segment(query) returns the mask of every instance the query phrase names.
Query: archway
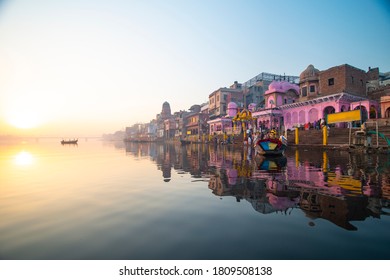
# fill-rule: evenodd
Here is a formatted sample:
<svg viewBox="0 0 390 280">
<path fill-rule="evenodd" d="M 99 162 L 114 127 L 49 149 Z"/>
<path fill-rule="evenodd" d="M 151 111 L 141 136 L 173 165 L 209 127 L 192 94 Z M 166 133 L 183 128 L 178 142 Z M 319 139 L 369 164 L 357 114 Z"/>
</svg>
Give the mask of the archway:
<svg viewBox="0 0 390 280">
<path fill-rule="evenodd" d="M 360 109 L 361 111 L 361 123 L 364 123 L 368 118 L 368 114 L 367 110 L 365 106 L 360 106 L 360 105 L 354 108 L 357 109 L 355 110 Z"/>
<path fill-rule="evenodd" d="M 318 110 L 316 108 L 312 108 L 312 110 L 311 108 L 308 114 L 309 114 L 309 122 L 313 123 L 313 122 L 318 120 L 319 119 L 318 114 Z"/>
<path fill-rule="evenodd" d="M 369 118 L 372 119 L 378 118 L 377 117 L 377 111 L 375 107 L 375 106 L 372 105 L 370 108 Z"/>
<path fill-rule="evenodd" d="M 286 124 L 291 124 L 291 114 L 289 113 L 288 112 L 285 116 L 286 122 L 285 120 Z"/>
<path fill-rule="evenodd" d="M 293 112 L 292 115 L 292 125 L 297 125 L 298 123 L 298 113 L 297 112 Z"/>
<path fill-rule="evenodd" d="M 385 114 L 385 118 L 390 118 L 390 107 L 386 109 Z"/>
<path fill-rule="evenodd" d="M 324 108 L 323 112 L 323 116 L 326 120 L 326 118 L 328 114 L 331 114 L 335 113 L 335 108 L 332 106 L 326 106 L 328 107 Z"/>
<path fill-rule="evenodd" d="M 302 125 L 306 123 L 305 112 L 304 110 L 303 110 L 299 112 L 299 123 Z"/>
<path fill-rule="evenodd" d="M 273 118 L 272 121 L 271 128 L 274 129 L 279 129 L 279 121 L 277 117 Z"/>
</svg>

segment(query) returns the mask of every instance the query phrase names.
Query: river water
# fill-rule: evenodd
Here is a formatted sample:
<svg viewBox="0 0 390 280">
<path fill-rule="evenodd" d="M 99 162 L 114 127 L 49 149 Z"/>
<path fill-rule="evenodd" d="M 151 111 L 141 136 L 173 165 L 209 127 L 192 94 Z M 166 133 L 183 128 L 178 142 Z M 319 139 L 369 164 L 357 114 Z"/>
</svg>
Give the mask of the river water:
<svg viewBox="0 0 390 280">
<path fill-rule="evenodd" d="M 0 142 L 0 259 L 76 260 L 91 259 L 154 259 L 158 260 L 185 259 L 189 260 L 234 259 L 244 260 L 249 259 L 331 259 L 390 259 L 390 155 L 351 154 L 336 150 L 324 152 L 313 149 L 287 149 L 285 157 L 268 159 L 255 157 L 246 148 L 194 144 L 182 146 L 176 144 L 105 142 L 94 139 L 80 139 L 78 145 L 61 145 L 58 139 L 38 139 L 14 143 Z"/>
</svg>

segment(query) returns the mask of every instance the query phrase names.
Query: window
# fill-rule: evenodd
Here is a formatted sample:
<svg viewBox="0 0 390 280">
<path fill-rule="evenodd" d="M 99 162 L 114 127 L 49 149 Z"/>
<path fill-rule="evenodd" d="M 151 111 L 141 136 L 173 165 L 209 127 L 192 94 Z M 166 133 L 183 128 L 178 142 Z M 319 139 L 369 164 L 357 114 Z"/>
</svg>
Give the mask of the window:
<svg viewBox="0 0 390 280">
<path fill-rule="evenodd" d="M 302 96 L 307 96 L 307 87 L 302 87 L 301 92 Z"/>
<path fill-rule="evenodd" d="M 334 85 L 334 78 L 330 78 L 329 80 L 328 78 L 328 84 L 329 86 Z"/>
<path fill-rule="evenodd" d="M 354 78 L 355 77 L 351 76 L 351 83 L 354 84 Z"/>
<path fill-rule="evenodd" d="M 216 102 L 219 102 L 219 95 L 217 95 Z"/>
<path fill-rule="evenodd" d="M 360 78 L 361 86 L 364 86 L 363 80 L 361 79 Z"/>
<path fill-rule="evenodd" d="M 311 93 L 315 92 L 315 85 L 310 85 L 310 91 Z"/>
</svg>

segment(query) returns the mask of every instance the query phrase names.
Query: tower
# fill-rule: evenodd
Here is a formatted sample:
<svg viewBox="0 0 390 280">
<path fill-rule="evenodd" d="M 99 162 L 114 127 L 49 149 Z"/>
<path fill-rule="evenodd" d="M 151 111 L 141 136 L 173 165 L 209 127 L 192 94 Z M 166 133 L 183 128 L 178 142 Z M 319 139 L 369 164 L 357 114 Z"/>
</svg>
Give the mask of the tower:
<svg viewBox="0 0 390 280">
<path fill-rule="evenodd" d="M 170 106 L 168 102 L 164 102 L 162 106 L 161 118 L 164 119 L 166 119 L 170 117 L 171 115 L 171 111 Z"/>
</svg>

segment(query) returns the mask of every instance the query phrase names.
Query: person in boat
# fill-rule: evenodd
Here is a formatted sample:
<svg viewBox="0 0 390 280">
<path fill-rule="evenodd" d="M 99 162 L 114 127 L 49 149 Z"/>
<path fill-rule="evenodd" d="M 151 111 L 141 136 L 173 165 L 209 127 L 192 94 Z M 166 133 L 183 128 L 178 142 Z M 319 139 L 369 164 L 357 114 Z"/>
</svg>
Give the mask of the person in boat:
<svg viewBox="0 0 390 280">
<path fill-rule="evenodd" d="M 287 142 L 288 144 L 287 139 L 284 135 L 280 135 L 279 140 L 281 141 L 282 145 L 287 146 Z"/>
<path fill-rule="evenodd" d="M 277 140 L 276 132 L 273 128 L 264 139 L 259 139 L 254 143 L 255 155 L 262 155 L 266 154 L 266 151 L 264 151 L 260 144 L 261 141 L 265 141 L 269 140 L 273 141 Z"/>
<path fill-rule="evenodd" d="M 269 134 L 269 139 L 277 139 L 277 135 L 276 130 L 272 129 Z"/>
</svg>

